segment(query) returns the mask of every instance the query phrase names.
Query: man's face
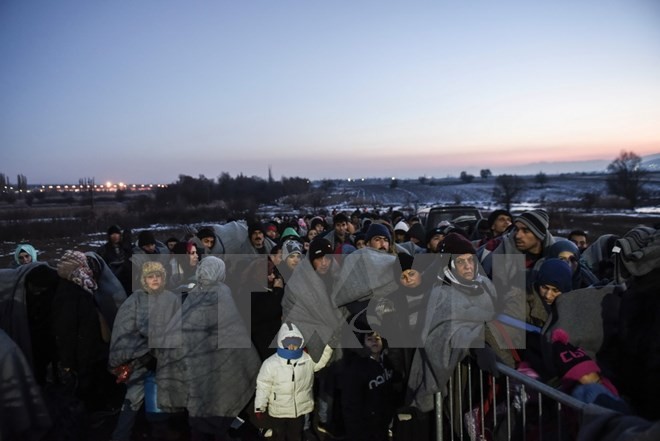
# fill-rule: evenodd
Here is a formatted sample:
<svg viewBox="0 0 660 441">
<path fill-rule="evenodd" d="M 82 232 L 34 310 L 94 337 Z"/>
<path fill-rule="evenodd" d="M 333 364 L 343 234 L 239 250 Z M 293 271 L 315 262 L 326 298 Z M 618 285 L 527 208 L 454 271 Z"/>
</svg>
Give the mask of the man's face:
<svg viewBox="0 0 660 441">
<path fill-rule="evenodd" d="M 348 227 L 347 222 L 343 221 L 345 222 L 338 222 L 334 224 L 334 228 L 336 236 L 342 239 L 344 238 L 347 232 Z"/>
<path fill-rule="evenodd" d="M 511 225 L 512 221 L 511 217 L 505 214 L 501 214 L 496 218 L 491 227 L 491 229 L 493 232 L 494 236 L 498 236 L 504 233 L 510 225 Z"/>
<path fill-rule="evenodd" d="M 586 236 L 582 235 L 574 235 L 569 238 L 569 240 L 570 240 L 577 245 L 578 248 L 581 252 L 585 250 L 588 246 L 587 240 Z"/>
<path fill-rule="evenodd" d="M 421 273 L 413 269 L 407 269 L 402 272 L 400 278 L 400 283 L 405 287 L 410 288 L 414 288 L 420 285 L 422 280 Z"/>
<path fill-rule="evenodd" d="M 156 291 L 160 290 L 163 285 L 163 278 L 161 273 L 149 273 L 145 278 L 147 287 L 148 287 L 150 291 Z"/>
<path fill-rule="evenodd" d="M 403 243 L 405 240 L 405 235 L 406 233 L 404 231 L 398 230 L 399 231 L 395 231 L 395 242 L 398 243 Z"/>
<path fill-rule="evenodd" d="M 263 247 L 264 245 L 264 236 L 263 232 L 259 230 L 256 230 L 251 233 L 250 237 L 250 241 L 253 247 L 259 249 Z"/>
<path fill-rule="evenodd" d="M 454 262 L 456 274 L 466 280 L 473 280 L 476 275 L 474 254 L 463 254 L 458 256 L 454 257 Z"/>
<path fill-rule="evenodd" d="M 119 233 L 112 233 L 109 237 L 109 242 L 114 245 L 118 244 L 121 240 L 121 234 Z"/>
<path fill-rule="evenodd" d="M 21 251 L 18 256 L 18 259 L 21 265 L 24 265 L 32 262 L 32 256 L 28 253 L 24 251 Z"/>
<path fill-rule="evenodd" d="M 141 247 L 145 253 L 150 254 L 151 254 L 155 253 L 156 249 L 156 244 L 146 244 Z"/>
<path fill-rule="evenodd" d="M 213 248 L 215 242 L 215 238 L 213 237 L 204 237 L 202 240 L 201 238 L 201 242 L 205 248 L 209 249 L 209 250 Z"/>
<path fill-rule="evenodd" d="M 312 265 L 315 271 L 319 274 L 323 275 L 327 273 L 330 269 L 332 261 L 329 256 L 324 256 L 316 258 L 312 261 Z"/>
<path fill-rule="evenodd" d="M 444 234 L 436 234 L 432 236 L 427 245 L 427 249 L 429 252 L 436 253 L 438 252 L 440 243 L 441 243 L 444 238 Z"/>
<path fill-rule="evenodd" d="M 388 251 L 390 243 L 388 238 L 384 236 L 373 236 L 369 241 L 367 245 L 368 247 L 373 248 L 380 251 Z"/>
<path fill-rule="evenodd" d="M 166 245 L 169 251 L 172 251 L 177 242 L 175 241 L 170 241 L 166 243 Z"/>
<path fill-rule="evenodd" d="M 515 238 L 515 245 L 518 250 L 522 252 L 526 252 L 534 254 L 539 254 L 542 250 L 542 244 L 540 239 L 536 237 L 530 229 L 528 229 L 526 225 L 521 222 L 516 222 L 515 225 L 516 229 Z"/>
</svg>

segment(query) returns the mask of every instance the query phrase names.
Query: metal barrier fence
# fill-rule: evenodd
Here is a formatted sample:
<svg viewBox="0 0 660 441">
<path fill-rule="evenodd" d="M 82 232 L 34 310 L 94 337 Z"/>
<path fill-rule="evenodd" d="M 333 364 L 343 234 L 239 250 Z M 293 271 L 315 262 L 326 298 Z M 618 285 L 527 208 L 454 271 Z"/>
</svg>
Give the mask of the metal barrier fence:
<svg viewBox="0 0 660 441">
<path fill-rule="evenodd" d="M 450 378 L 447 396 L 435 395 L 436 440 L 440 441 L 449 440 L 489 441 L 495 439 L 516 440 L 570 440 L 576 431 L 585 403 L 501 363 L 496 363 L 500 373 L 498 379 L 474 367 L 469 363 L 462 363 Z M 455 393 L 455 381 L 462 385 L 467 393 Z M 478 393 L 476 395 L 472 382 L 478 376 Z M 489 394 L 489 390 L 496 390 L 498 386 L 501 392 Z M 456 415 L 456 409 L 461 411 L 461 415 Z M 467 378 L 462 378 L 464 372 L 467 372 Z M 469 410 L 464 414 L 465 404 Z M 483 378 L 487 379 L 486 390 Z M 475 395 L 477 403 L 473 403 Z"/>
</svg>

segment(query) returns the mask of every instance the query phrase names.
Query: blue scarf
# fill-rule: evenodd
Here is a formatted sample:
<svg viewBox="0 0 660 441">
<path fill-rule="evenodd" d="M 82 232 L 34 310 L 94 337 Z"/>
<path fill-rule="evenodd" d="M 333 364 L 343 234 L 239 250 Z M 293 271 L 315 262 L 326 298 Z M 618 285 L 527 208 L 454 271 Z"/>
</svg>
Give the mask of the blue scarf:
<svg viewBox="0 0 660 441">
<path fill-rule="evenodd" d="M 281 357 L 288 360 L 297 359 L 303 356 L 303 348 L 299 348 L 295 350 L 290 350 L 283 348 L 277 348 L 277 354 Z"/>
</svg>

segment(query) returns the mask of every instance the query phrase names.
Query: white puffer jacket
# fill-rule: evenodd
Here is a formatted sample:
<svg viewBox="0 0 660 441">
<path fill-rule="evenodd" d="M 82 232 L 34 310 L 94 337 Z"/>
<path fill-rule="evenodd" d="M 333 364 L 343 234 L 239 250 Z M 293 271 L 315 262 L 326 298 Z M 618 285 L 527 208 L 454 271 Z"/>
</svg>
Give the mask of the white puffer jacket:
<svg viewBox="0 0 660 441">
<path fill-rule="evenodd" d="M 313 389 L 314 373 L 322 369 L 332 356 L 333 349 L 326 345 L 322 355 L 317 364 L 305 351 L 300 358 L 288 360 L 276 353 L 264 361 L 258 374 L 255 401 L 255 412 L 263 412 L 267 409 L 270 416 L 278 418 L 294 418 L 311 412 L 314 408 Z M 281 327 L 277 337 L 278 348 L 283 349 L 282 341 L 288 337 L 300 338 L 302 348 L 304 345 L 304 340 L 302 334 L 294 324 L 284 323 Z"/>
</svg>

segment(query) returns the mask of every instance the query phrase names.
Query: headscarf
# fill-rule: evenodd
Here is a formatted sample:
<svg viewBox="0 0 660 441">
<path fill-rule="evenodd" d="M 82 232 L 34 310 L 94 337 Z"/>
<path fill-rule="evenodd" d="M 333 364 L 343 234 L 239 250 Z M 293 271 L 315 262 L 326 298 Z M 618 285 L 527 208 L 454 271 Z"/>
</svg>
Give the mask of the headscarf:
<svg viewBox="0 0 660 441">
<path fill-rule="evenodd" d="M 196 275 L 198 284 L 203 288 L 209 288 L 225 280 L 226 272 L 225 263 L 217 257 L 213 256 L 207 256 L 202 259 L 197 268 Z"/>
<path fill-rule="evenodd" d="M 97 282 L 95 281 L 93 272 L 89 265 L 87 258 L 82 252 L 70 250 L 67 250 L 57 264 L 57 272 L 60 277 L 71 281 L 91 294 L 93 294 L 98 288 Z"/>
<path fill-rule="evenodd" d="M 20 265 L 21 263 L 19 259 L 19 255 L 21 252 L 25 252 L 31 256 L 32 258 L 32 262 L 37 262 L 37 252 L 35 248 L 31 245 L 29 244 L 19 244 L 16 249 L 14 255 L 15 262 Z"/>
</svg>

